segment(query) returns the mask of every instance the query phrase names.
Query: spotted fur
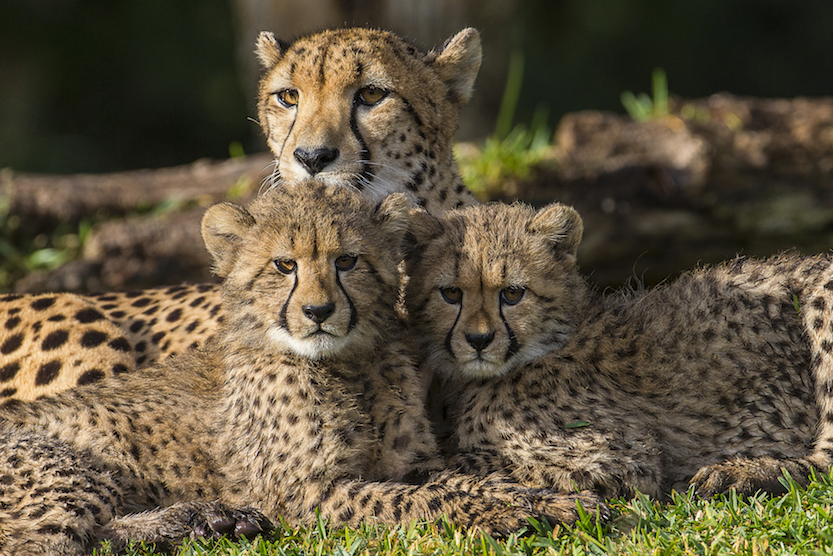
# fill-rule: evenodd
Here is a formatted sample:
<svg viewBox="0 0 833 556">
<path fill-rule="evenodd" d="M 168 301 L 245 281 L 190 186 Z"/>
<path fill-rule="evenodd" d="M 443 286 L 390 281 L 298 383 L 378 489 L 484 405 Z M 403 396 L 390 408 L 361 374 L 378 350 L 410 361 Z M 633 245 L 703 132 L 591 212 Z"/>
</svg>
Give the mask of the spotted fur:
<svg viewBox="0 0 833 556">
<path fill-rule="evenodd" d="M 590 290 L 576 267 L 576 252 L 582 233 L 581 219 L 571 208 L 556 204 L 537 211 L 523 206 L 485 206 L 450 212 L 436 219 L 425 214 L 414 228 L 416 247 L 406 259 L 410 277 L 406 299 L 425 361 L 443 377 L 449 448 L 457 462 L 470 472 L 505 471 L 527 486 L 590 489 L 608 495 L 641 492 L 657 496 L 693 484 L 704 497 L 734 489 L 745 495 L 757 491 L 782 492 L 783 470 L 803 485 L 812 471 L 829 472 L 833 454 L 833 317 L 833 257 L 826 255 L 807 257 L 784 255 L 766 260 L 738 259 L 716 267 L 694 271 L 663 287 L 603 298 Z"/>
<path fill-rule="evenodd" d="M 401 191 L 432 212 L 476 203 L 459 176 L 451 148 L 460 108 L 470 99 L 481 56 L 478 32 L 472 29 L 462 30 L 439 50 L 423 53 L 390 32 L 367 29 L 329 30 L 285 44 L 266 31 L 258 38 L 257 53 L 264 70 L 258 93 L 259 120 L 275 157 L 275 171 L 264 188 L 279 188 L 284 179 L 296 181 L 311 177 L 326 185 L 351 187 L 376 202 L 392 191 Z M 11 399 L 33 399 L 126 370 L 145 367 L 201 343 L 214 334 L 221 323 L 220 290 L 216 285 L 202 284 L 90 295 L 50 294 L 55 303 L 47 310 L 28 310 L 46 298 L 10 296 L 0 297 L 0 344 L 21 335 L 24 347 L 7 352 L 0 349 L 0 402 Z M 60 352 L 40 348 L 43 337 L 39 329 L 48 319 L 61 319 L 73 328 Z M 129 345 L 127 350 L 114 352 L 104 342 L 98 347 L 84 346 L 80 338 L 103 331 L 111 341 L 122 337 Z M 82 310 L 104 315 L 93 322 L 81 322 L 73 316 Z M 287 90 L 298 96 L 295 106 L 285 106 L 279 96 Z"/>
<path fill-rule="evenodd" d="M 556 523 L 576 520 L 578 500 L 591 507 L 600 501 L 592 495 L 565 495 L 519 486 L 504 475 L 472 476 L 444 470 L 425 410 L 419 378 L 394 309 L 399 297 L 401 243 L 410 210 L 405 195 L 397 194 L 376 205 L 347 189 L 302 182 L 261 196 L 248 210 L 229 203 L 213 206 L 203 218 L 203 235 L 223 281 L 223 303 L 227 317 L 216 337 L 204 346 L 141 372 L 99 381 L 32 402 L 17 401 L 0 410 L 0 554 L 55 552 L 75 554 L 90 550 L 96 541 L 109 538 L 120 549 L 130 538 L 169 547 L 184 537 L 232 532 L 257 534 L 279 518 L 313 524 L 317 507 L 332 524 L 397 523 L 447 516 L 461 526 L 500 535 L 526 526 L 528 516 L 546 516 Z"/>
</svg>

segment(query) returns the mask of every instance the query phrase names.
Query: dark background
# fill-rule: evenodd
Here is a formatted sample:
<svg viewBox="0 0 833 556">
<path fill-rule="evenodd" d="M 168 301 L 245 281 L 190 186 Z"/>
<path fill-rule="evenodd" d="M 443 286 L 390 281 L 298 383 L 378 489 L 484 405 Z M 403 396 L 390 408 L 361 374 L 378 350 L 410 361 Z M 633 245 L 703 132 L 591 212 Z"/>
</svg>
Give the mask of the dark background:
<svg viewBox="0 0 833 556">
<path fill-rule="evenodd" d="M 460 138 L 479 138 L 492 130 L 503 88 L 509 52 L 520 50 L 525 56 L 525 76 L 516 121 L 528 121 L 537 106 L 548 107 L 552 127 L 564 113 L 585 109 L 623 111 L 618 97 L 624 90 L 649 91 L 651 70 L 659 66 L 667 72 L 670 92 L 685 97 L 700 97 L 721 91 L 761 97 L 828 96 L 833 90 L 833 1 L 721 0 L 670 2 L 666 0 L 558 0 L 470 2 L 433 2 L 439 12 L 454 5 L 454 16 L 438 12 L 435 26 L 428 15 L 418 30 L 392 17 L 381 17 L 385 1 L 330 1 L 335 12 L 317 22 L 311 14 L 269 25 L 269 18 L 257 19 L 258 0 L 109 0 L 105 2 L 74 0 L 1 0 L 0 17 L 0 166 L 20 171 L 68 173 L 113 171 L 187 163 L 199 158 L 226 158 L 232 144 L 240 144 L 246 152 L 264 151 L 252 101 L 256 79 L 252 50 L 253 26 L 271 27 L 282 35 L 316 30 L 337 23 L 382 25 L 413 39 L 423 49 L 434 46 L 466 24 L 480 28 L 484 42 L 484 69 L 478 83 L 475 106 L 465 113 Z M 309 4 L 294 2 L 296 11 Z"/>
</svg>

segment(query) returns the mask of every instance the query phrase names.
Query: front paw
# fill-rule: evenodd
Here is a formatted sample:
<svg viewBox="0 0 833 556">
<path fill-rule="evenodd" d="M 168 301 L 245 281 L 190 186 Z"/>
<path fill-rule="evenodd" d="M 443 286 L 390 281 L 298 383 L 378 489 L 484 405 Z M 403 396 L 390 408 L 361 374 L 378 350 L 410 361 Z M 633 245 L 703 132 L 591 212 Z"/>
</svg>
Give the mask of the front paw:
<svg viewBox="0 0 833 556">
<path fill-rule="evenodd" d="M 551 525 L 562 524 L 574 524 L 580 517 L 578 506 L 580 504 L 584 513 L 598 518 L 603 521 L 609 520 L 610 514 L 609 510 L 602 497 L 592 491 L 584 491 L 577 493 L 567 493 L 543 490 L 527 497 L 533 511 L 540 517 L 546 518 Z"/>
<path fill-rule="evenodd" d="M 218 538 L 224 534 L 236 537 L 245 536 L 252 537 L 260 533 L 271 531 L 274 527 L 270 520 L 260 512 L 251 508 L 236 508 L 218 501 L 195 501 L 191 502 L 179 502 L 166 507 L 116 518 L 110 521 L 102 530 L 100 540 L 110 540 L 114 550 L 118 552 L 123 549 L 132 541 L 156 545 L 160 550 L 170 550 L 184 539 L 205 538 Z"/>
<path fill-rule="evenodd" d="M 218 538 L 227 535 L 236 539 L 244 536 L 251 538 L 259 534 L 266 533 L 274 529 L 274 525 L 267 517 L 257 510 L 252 508 L 236 508 L 218 501 L 213 502 L 198 503 L 193 506 L 187 522 L 191 530 L 191 538 Z"/>
<path fill-rule="evenodd" d="M 580 504 L 584 512 L 603 521 L 609 519 L 609 511 L 603 500 L 595 494 L 587 491 L 579 493 L 560 493 L 546 490 L 530 489 L 524 493 L 518 492 L 513 503 L 497 499 L 491 509 L 483 509 L 475 513 L 471 526 L 493 536 L 503 536 L 529 526 L 529 518 L 546 519 L 551 525 L 562 524 L 573 524 L 579 520 L 581 516 L 578 506 Z"/>
<path fill-rule="evenodd" d="M 775 494 L 782 494 L 787 491 L 780 480 L 783 476 L 784 470 L 788 468 L 788 462 L 783 462 L 770 458 L 760 458 L 758 459 L 740 459 L 732 460 L 702 467 L 692 478 L 690 482 L 695 488 L 695 493 L 702 498 L 707 499 L 719 494 L 734 490 L 741 496 L 749 496 L 759 491 Z"/>
</svg>

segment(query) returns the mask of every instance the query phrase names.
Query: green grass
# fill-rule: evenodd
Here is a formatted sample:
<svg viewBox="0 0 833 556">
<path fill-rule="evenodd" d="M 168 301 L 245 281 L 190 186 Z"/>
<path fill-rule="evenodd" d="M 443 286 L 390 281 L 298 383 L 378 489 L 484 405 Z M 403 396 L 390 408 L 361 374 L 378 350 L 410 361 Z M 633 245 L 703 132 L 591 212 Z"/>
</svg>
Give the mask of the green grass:
<svg viewBox="0 0 833 556">
<path fill-rule="evenodd" d="M 0 293 L 9 290 L 15 282 L 33 271 L 42 270 L 51 270 L 79 256 L 84 242 L 93 226 L 90 220 L 83 220 L 77 225 L 61 224 L 52 230 L 46 231 L 35 228 L 19 216 L 11 213 L 8 195 L 0 195 Z"/>
<path fill-rule="evenodd" d="M 602 524 L 586 513 L 575 526 L 550 528 L 546 525 L 532 521 L 524 534 L 496 540 L 480 535 L 464 533 L 446 522 L 393 527 L 365 526 L 358 529 L 330 529 L 320 522 L 314 527 L 296 527 L 283 523 L 272 538 L 238 543 L 223 540 L 210 542 L 197 541 L 185 543 L 181 554 L 190 556 L 205 555 L 253 556 L 338 555 L 369 555 L 402 556 L 420 554 L 438 555 L 509 556 L 621 554 L 628 555 L 708 555 L 833 554 L 833 481 L 830 476 L 822 476 L 804 489 L 785 479 L 789 491 L 786 495 L 774 497 L 758 495 L 745 500 L 731 494 L 708 501 L 700 500 L 690 492 L 674 494 L 671 503 L 660 503 L 642 495 L 630 500 L 616 500 L 611 503 L 612 516 L 609 522 Z M 156 553 L 141 549 L 128 552 L 132 556 L 148 556 Z"/>
<path fill-rule="evenodd" d="M 516 51 L 511 55 L 506 84 L 494 131 L 481 145 L 456 145 L 455 154 L 463 180 L 469 189 L 482 199 L 486 199 L 495 194 L 503 192 L 508 181 L 528 179 L 537 167 L 550 156 L 553 133 L 547 126 L 548 111 L 540 106 L 534 113 L 530 125 L 515 124 L 515 114 L 520 95 L 523 76 L 524 58 L 522 53 Z"/>
<path fill-rule="evenodd" d="M 621 94 L 621 102 L 631 118 L 637 121 L 646 121 L 663 118 L 669 115 L 669 96 L 667 78 L 664 70 L 657 68 L 652 73 L 652 97 L 643 92 L 635 95 L 630 91 L 626 91 Z"/>
</svg>

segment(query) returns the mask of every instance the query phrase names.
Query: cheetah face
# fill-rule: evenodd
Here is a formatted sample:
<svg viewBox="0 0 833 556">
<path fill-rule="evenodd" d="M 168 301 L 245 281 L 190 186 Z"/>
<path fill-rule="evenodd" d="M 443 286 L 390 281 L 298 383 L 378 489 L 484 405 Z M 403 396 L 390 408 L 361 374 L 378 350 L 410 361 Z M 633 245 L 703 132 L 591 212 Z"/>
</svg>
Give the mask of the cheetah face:
<svg viewBox="0 0 833 556">
<path fill-rule="evenodd" d="M 576 268 L 575 253 L 582 234 L 581 219 L 572 208 L 556 204 L 537 212 L 524 206 L 489 205 L 448 212 L 437 220 L 423 213 L 412 225 L 416 244 L 405 257 L 409 282 L 405 301 L 418 332 L 422 356 L 428 367 L 451 377 L 483 379 L 502 375 L 523 364 L 561 347 L 575 328 L 586 287 Z"/>
<path fill-rule="evenodd" d="M 302 183 L 288 185 L 261 197 L 248 209 L 228 203 L 216 205 L 209 210 L 203 220 L 203 236 L 216 264 L 216 273 L 226 277 L 223 294 L 230 328 L 237 339 L 255 348 L 290 352 L 308 359 L 336 357 L 372 346 L 388 325 L 398 293 L 399 238 L 404 225 L 399 222 L 407 215 L 407 202 L 402 194 L 393 195 L 378 207 L 345 188 L 327 188 L 322 183 Z"/>
<path fill-rule="evenodd" d="M 479 38 L 475 30 L 466 30 L 454 37 L 442 51 L 423 54 L 391 33 L 367 29 L 343 29 L 326 31 L 288 44 L 279 41 L 270 33 L 262 33 L 258 40 L 258 55 L 264 67 L 264 74 L 259 87 L 259 119 L 268 143 L 276 158 L 276 176 L 281 180 L 296 181 L 312 177 L 328 185 L 349 186 L 377 201 L 392 191 L 418 191 L 437 173 L 439 166 L 451 164 L 451 140 L 455 131 L 458 111 L 469 99 L 480 61 Z"/>
</svg>

